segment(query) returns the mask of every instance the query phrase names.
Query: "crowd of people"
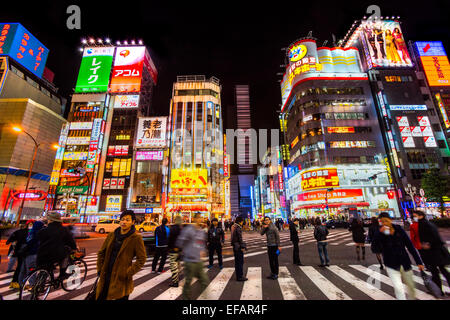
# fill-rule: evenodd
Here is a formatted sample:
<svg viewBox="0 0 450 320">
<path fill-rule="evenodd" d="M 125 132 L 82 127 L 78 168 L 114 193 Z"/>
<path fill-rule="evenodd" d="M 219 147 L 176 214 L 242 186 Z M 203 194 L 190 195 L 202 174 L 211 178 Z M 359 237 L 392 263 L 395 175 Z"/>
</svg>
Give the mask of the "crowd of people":
<svg viewBox="0 0 450 320">
<path fill-rule="evenodd" d="M 233 220 L 204 219 L 199 212 L 193 215 L 193 223 L 185 224 L 179 215 L 174 217 L 173 224 L 168 225 L 168 221 L 165 217 L 155 231 L 155 251 L 151 269 L 152 273 L 162 273 L 168 256 L 170 264 L 171 280 L 169 287 L 179 287 L 181 271 L 185 279 L 182 294 L 183 299 L 191 299 L 191 285 L 193 278 L 197 278 L 203 291 L 208 285 L 209 279 L 203 267 L 202 257 L 208 255 L 208 269 L 213 268 L 215 255 L 219 269 L 223 268 L 222 249 L 225 243 L 225 233 L 230 231 L 230 239 L 234 257 L 236 281 L 248 281 L 244 274 L 244 260 L 247 247 L 243 233 L 246 226 L 266 238 L 267 253 L 270 272 L 268 279 L 277 280 L 279 275 L 279 257 L 282 252 L 280 233 L 284 228 L 288 228 L 293 249 L 292 256 L 292 264 L 301 265 L 299 245 L 300 241 L 299 233 L 310 226 L 314 228 L 313 235 L 316 241 L 320 268 L 330 266 L 330 258 L 328 254 L 328 239 L 329 232 L 325 220 L 318 217 L 305 219 L 294 218 L 287 223 L 280 219 L 273 221 L 269 216 L 251 221 L 240 216 Z M 410 253 L 420 271 L 427 270 L 431 272 L 433 281 L 440 289 L 443 296 L 447 295 L 442 288 L 441 273 L 450 285 L 450 275 L 445 267 L 450 264 L 450 254 L 435 225 L 429 222 L 421 211 L 413 211 L 414 221 L 410 229 L 410 237 L 401 226 L 393 223 L 388 213 L 383 212 L 377 217 L 373 217 L 367 234 L 360 218 L 353 218 L 348 229 L 355 244 L 356 256 L 358 261 L 366 259 L 365 243 L 370 243 L 370 249 L 376 256 L 381 270 L 385 269 L 392 282 L 396 298 L 400 300 L 406 299 L 402 278 L 408 289 L 408 298 L 415 299 L 415 291 L 411 261 L 408 255 Z M 97 254 L 97 269 L 98 281 L 96 289 L 96 300 L 127 300 L 133 291 L 133 276 L 143 268 L 147 257 L 143 239 L 135 229 L 136 217 L 132 210 L 124 210 L 120 217 L 120 227 L 108 234 Z M 10 245 L 8 271 L 12 270 L 17 263 L 10 288 L 20 288 L 24 279 L 33 268 L 59 263 L 63 278 L 65 273 L 67 249 L 76 250 L 77 246 L 68 229 L 63 227 L 58 213 L 49 213 L 46 221 L 27 221 L 26 225 L 12 234 L 7 241 Z"/>
</svg>

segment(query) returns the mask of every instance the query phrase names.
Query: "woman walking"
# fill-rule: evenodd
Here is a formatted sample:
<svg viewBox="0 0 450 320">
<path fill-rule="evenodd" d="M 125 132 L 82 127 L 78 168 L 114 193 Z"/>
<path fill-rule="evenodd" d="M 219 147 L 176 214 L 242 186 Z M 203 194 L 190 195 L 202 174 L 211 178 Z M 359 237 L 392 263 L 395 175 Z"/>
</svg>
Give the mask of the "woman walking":
<svg viewBox="0 0 450 320">
<path fill-rule="evenodd" d="M 379 219 L 375 216 L 371 218 L 371 224 L 368 231 L 368 241 L 371 245 L 371 252 L 375 254 L 380 265 L 380 269 L 383 270 L 384 268 L 382 261 L 381 252 L 381 248 L 377 247 L 375 243 L 373 241 L 375 234 L 379 230 L 380 226 L 378 220 Z"/>
<path fill-rule="evenodd" d="M 96 294 L 96 300 L 128 300 L 129 295 L 133 292 L 134 286 L 132 277 L 142 268 L 146 260 L 146 253 L 142 237 L 136 233 L 134 224 L 136 221 L 135 213 L 131 210 L 124 210 L 120 217 L 120 227 L 113 232 L 109 233 L 98 254 L 97 265 L 97 271 L 100 277 L 98 283 Z M 136 256 L 136 260 L 133 264 L 132 261 Z"/>
<path fill-rule="evenodd" d="M 41 221 L 35 221 L 33 224 L 31 229 L 29 229 L 24 248 L 23 252 L 23 256 L 22 267 L 19 276 L 19 283 L 22 287 L 23 281 L 30 272 L 30 269 L 36 268 L 36 260 L 39 243 L 38 239 L 37 234 L 43 227 L 44 229 L 44 223 Z"/>
<path fill-rule="evenodd" d="M 349 228 L 349 231 L 352 232 L 352 236 L 353 240 L 354 241 L 356 246 L 357 260 L 360 261 L 360 250 L 362 250 L 362 260 L 365 260 L 365 233 L 364 228 L 360 219 L 359 219 L 354 218 Z"/>
</svg>

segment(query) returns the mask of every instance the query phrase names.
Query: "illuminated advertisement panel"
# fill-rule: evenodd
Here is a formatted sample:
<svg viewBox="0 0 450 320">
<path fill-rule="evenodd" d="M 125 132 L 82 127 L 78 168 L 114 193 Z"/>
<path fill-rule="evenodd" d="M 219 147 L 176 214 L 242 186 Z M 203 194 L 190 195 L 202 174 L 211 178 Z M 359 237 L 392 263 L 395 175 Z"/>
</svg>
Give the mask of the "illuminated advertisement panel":
<svg viewBox="0 0 450 320">
<path fill-rule="evenodd" d="M 328 133 L 355 133 L 355 128 L 353 127 L 327 127 Z"/>
<path fill-rule="evenodd" d="M 6 55 L 13 59 L 35 75 L 41 78 L 44 70 L 49 51 L 44 45 L 19 23 L 0 23 L 0 55 Z"/>
<path fill-rule="evenodd" d="M 406 116 L 397 116 L 396 119 L 398 123 L 399 126 L 409 126 L 409 124 L 408 120 Z"/>
<path fill-rule="evenodd" d="M 333 202 L 333 200 L 341 200 L 358 202 L 363 201 L 363 193 L 362 189 L 337 189 L 339 190 L 334 190 L 330 192 L 324 191 L 326 190 L 308 192 L 297 195 L 297 201 L 324 201 L 327 197 L 329 202 Z"/>
<path fill-rule="evenodd" d="M 114 47 L 86 47 L 84 50 L 76 85 L 75 89 L 75 93 L 96 92 L 96 93 L 107 92 L 111 69 L 114 51 Z"/>
<path fill-rule="evenodd" d="M 91 130 L 92 128 L 93 123 L 91 122 L 71 122 L 70 125 L 70 130 Z"/>
<path fill-rule="evenodd" d="M 436 93 L 435 96 L 437 102 L 443 119 L 445 126 L 447 129 L 450 128 L 450 121 L 448 116 L 447 111 L 440 93 Z"/>
<path fill-rule="evenodd" d="M 441 41 L 429 41 L 425 42 L 415 42 L 428 82 L 429 86 L 450 86 L 450 65 L 443 45 Z"/>
<path fill-rule="evenodd" d="M 163 151 L 161 150 L 155 150 L 151 151 L 136 151 L 136 157 L 135 155 L 136 160 L 140 161 L 151 160 L 163 160 Z"/>
<path fill-rule="evenodd" d="M 411 137 L 406 136 L 402 136 L 402 141 L 405 148 L 414 148 L 415 146 L 414 139 Z"/>
<path fill-rule="evenodd" d="M 427 110 L 427 106 L 425 105 L 389 105 L 390 110 L 395 111 L 414 111 L 423 110 Z"/>
<path fill-rule="evenodd" d="M 374 20 L 370 21 L 364 21 L 361 26 L 360 36 L 367 50 L 366 55 L 366 60 L 370 61 L 373 66 L 368 68 L 380 67 L 399 67 L 412 66 L 411 59 L 407 49 L 407 46 L 402 33 L 399 22 L 388 20 L 381 21 Z"/>
<path fill-rule="evenodd" d="M 409 126 L 399 126 L 400 135 L 403 137 L 411 137 L 412 135 L 411 130 Z"/>
<path fill-rule="evenodd" d="M 330 141 L 329 144 L 330 144 L 330 148 L 366 148 L 375 147 L 375 142 L 373 141 Z"/>
<path fill-rule="evenodd" d="M 166 138 L 165 140 L 166 132 L 166 127 L 167 117 L 152 117 L 150 118 L 139 118 L 138 128 L 136 138 L 136 147 L 141 148 L 164 147 L 166 144 Z"/>
<path fill-rule="evenodd" d="M 171 174 L 171 178 L 170 185 L 172 189 L 183 188 L 207 188 L 207 169 L 196 169 L 192 170 L 186 169 L 172 169 Z"/>
<path fill-rule="evenodd" d="M 88 155 L 88 153 L 86 152 L 65 152 L 64 155 L 63 160 L 86 160 Z"/>
<path fill-rule="evenodd" d="M 110 92 L 114 93 L 119 92 L 138 92 L 140 91 L 145 54 L 146 48 L 143 46 L 135 46 L 131 47 L 117 47 L 114 63 L 113 72 L 110 85 Z"/>
<path fill-rule="evenodd" d="M 102 134 L 102 130 L 104 122 L 102 118 L 96 118 L 95 120 L 94 118 L 91 134 L 89 146 L 89 151 L 87 160 L 86 171 L 89 172 L 93 172 L 94 170 L 95 164 L 97 164 L 99 160 L 99 156 L 98 155 L 100 152 L 99 145 L 99 141 Z"/>
<path fill-rule="evenodd" d="M 435 139 L 434 136 L 431 136 L 427 137 L 423 137 L 425 145 L 425 147 L 437 147 L 437 144 Z"/>
<path fill-rule="evenodd" d="M 120 212 L 121 210 L 122 199 L 122 195 L 108 195 L 107 197 L 105 211 L 108 212 Z"/>
<path fill-rule="evenodd" d="M 417 118 L 420 126 L 430 126 L 430 122 L 428 116 L 418 116 Z"/>
<path fill-rule="evenodd" d="M 115 98 L 113 107 L 116 109 L 130 109 L 137 108 L 139 104 L 139 95 L 116 95 Z"/>
<path fill-rule="evenodd" d="M 321 168 L 317 169 L 307 170 L 301 173 L 301 186 L 302 190 L 310 190 L 323 188 L 338 187 L 339 185 L 339 178 L 337 174 L 337 168 Z"/>
<path fill-rule="evenodd" d="M 421 128 L 420 126 L 411 126 L 410 129 L 411 133 L 413 137 L 422 137 L 422 133 Z"/>
<path fill-rule="evenodd" d="M 89 136 L 79 137 L 73 136 L 75 137 L 68 137 L 66 141 L 66 144 L 69 145 L 89 145 L 90 141 L 90 137 Z"/>
</svg>

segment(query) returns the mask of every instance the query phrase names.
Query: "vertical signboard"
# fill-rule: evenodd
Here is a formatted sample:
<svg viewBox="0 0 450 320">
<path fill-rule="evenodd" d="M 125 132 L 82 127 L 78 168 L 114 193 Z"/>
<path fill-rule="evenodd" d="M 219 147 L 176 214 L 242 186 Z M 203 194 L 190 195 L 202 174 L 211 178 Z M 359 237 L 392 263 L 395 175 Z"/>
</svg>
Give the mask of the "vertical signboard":
<svg viewBox="0 0 450 320">
<path fill-rule="evenodd" d="M 112 62 L 114 51 L 114 47 L 86 47 L 84 50 L 76 85 L 75 89 L 75 93 L 95 92 L 99 93 L 103 92 L 107 92 L 109 79 L 110 77 Z"/>
<path fill-rule="evenodd" d="M 136 148 L 158 148 L 166 146 L 166 127 L 167 117 L 153 117 L 151 118 L 139 118 L 138 127 L 136 138 Z"/>
<path fill-rule="evenodd" d="M 415 42 L 428 82 L 429 86 L 450 86 L 450 66 L 448 58 L 444 49 L 443 43 L 440 41 L 429 41 L 425 42 Z"/>
<path fill-rule="evenodd" d="M 439 109 L 441 113 L 446 129 L 450 128 L 450 122 L 447 111 L 448 109 L 445 108 L 450 108 L 450 106 L 446 106 L 444 103 L 440 93 L 435 94 L 435 96 Z"/>
<path fill-rule="evenodd" d="M 115 93 L 139 92 L 141 87 L 142 75 L 146 49 L 144 46 L 134 46 L 132 47 L 118 47 L 116 51 L 114 62 L 113 73 L 110 85 L 110 92 Z"/>
<path fill-rule="evenodd" d="M 101 133 L 101 131 L 103 120 L 102 118 L 96 118 L 95 120 L 94 118 L 90 141 L 88 154 L 87 161 L 86 171 L 89 172 L 93 172 L 95 164 L 98 163 L 98 154 L 101 147 L 101 145 L 99 145 L 99 140 Z"/>
</svg>

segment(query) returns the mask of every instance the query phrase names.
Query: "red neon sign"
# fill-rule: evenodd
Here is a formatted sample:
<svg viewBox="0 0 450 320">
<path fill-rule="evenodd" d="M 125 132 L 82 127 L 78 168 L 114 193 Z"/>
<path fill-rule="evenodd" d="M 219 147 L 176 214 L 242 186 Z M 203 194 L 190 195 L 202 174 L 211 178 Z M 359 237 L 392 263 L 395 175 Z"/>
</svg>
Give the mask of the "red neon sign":
<svg viewBox="0 0 450 320">
<path fill-rule="evenodd" d="M 24 201 L 40 201 L 44 200 L 47 196 L 47 194 L 45 191 L 39 190 L 35 190 L 37 191 L 27 191 L 26 196 L 24 191 L 17 191 L 12 194 L 13 199 L 17 200 L 21 200 L 25 197 Z"/>
</svg>

